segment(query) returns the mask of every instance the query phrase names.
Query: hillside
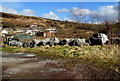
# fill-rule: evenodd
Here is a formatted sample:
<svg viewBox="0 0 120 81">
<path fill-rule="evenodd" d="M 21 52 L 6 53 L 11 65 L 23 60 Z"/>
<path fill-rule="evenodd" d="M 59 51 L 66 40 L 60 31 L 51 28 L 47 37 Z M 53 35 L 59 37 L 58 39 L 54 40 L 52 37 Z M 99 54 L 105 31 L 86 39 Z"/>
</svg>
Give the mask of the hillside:
<svg viewBox="0 0 120 81">
<path fill-rule="evenodd" d="M 106 26 L 104 24 L 100 25 L 90 24 L 77 23 L 73 22 L 63 21 L 48 19 L 39 17 L 29 16 L 18 15 L 14 14 L 4 13 L 0 12 L 0 14 L 2 14 L 1 20 L 2 18 L 2 24 L 3 28 L 17 28 L 15 27 L 20 28 L 29 28 L 31 24 L 32 26 L 33 24 L 37 25 L 39 27 L 55 27 L 59 30 L 57 34 L 56 33 L 56 37 L 63 38 L 68 38 L 66 37 L 73 38 L 78 37 L 83 38 L 87 38 L 93 33 L 97 32 L 101 32 L 106 33 Z M 120 24 L 119 23 L 117 24 L 111 25 L 112 27 L 113 29 L 113 27 L 118 28 Z M 117 29 L 114 29 L 114 33 L 116 30 Z"/>
</svg>

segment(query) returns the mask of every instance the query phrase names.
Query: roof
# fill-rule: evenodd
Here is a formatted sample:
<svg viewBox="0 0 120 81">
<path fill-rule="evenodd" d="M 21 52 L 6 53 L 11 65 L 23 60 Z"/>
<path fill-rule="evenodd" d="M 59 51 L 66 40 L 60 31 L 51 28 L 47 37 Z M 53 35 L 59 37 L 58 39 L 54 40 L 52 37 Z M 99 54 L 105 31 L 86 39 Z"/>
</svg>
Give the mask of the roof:
<svg viewBox="0 0 120 81">
<path fill-rule="evenodd" d="M 13 39 L 17 39 L 21 41 L 28 40 L 33 38 L 33 36 L 29 35 L 17 35 L 13 37 Z"/>
</svg>

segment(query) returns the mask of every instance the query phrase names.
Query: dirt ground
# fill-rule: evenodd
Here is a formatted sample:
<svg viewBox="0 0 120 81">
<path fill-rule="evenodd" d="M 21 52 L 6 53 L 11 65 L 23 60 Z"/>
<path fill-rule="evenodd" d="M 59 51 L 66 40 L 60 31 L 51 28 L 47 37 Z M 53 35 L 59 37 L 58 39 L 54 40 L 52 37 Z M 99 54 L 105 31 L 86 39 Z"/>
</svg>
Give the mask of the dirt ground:
<svg viewBox="0 0 120 81">
<path fill-rule="evenodd" d="M 95 66 L 83 64 L 78 63 L 74 63 L 75 60 L 71 59 L 65 60 L 67 59 L 54 59 L 54 60 L 49 58 L 41 57 L 43 56 L 38 56 L 33 54 L 21 53 L 10 53 L 2 52 L 1 50 L 2 58 L 2 79 L 6 80 L 9 79 L 118 79 L 116 80 L 120 79 L 120 74 L 111 69 L 100 66 Z"/>
</svg>

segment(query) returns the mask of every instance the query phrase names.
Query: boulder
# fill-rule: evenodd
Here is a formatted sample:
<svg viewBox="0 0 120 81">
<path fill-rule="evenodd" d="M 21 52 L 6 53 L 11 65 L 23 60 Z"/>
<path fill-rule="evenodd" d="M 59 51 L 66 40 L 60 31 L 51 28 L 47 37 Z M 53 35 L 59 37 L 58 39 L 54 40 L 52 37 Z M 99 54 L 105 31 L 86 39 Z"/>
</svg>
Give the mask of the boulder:
<svg viewBox="0 0 120 81">
<path fill-rule="evenodd" d="M 66 38 L 68 39 L 60 40 L 59 45 L 68 45 L 71 41 L 75 40 L 72 38 Z"/>
<path fill-rule="evenodd" d="M 97 33 L 99 34 L 94 34 L 89 38 L 90 42 L 90 45 L 101 45 L 105 44 L 109 41 L 107 35 L 106 35 L 102 33 Z"/>
<path fill-rule="evenodd" d="M 59 45 L 57 44 L 61 41 L 59 39 L 55 37 L 56 38 L 52 38 L 49 40 L 50 41 L 46 43 L 50 46 L 55 45 Z"/>
<path fill-rule="evenodd" d="M 50 40 L 50 38 L 45 38 L 47 39 L 39 40 L 36 44 L 36 46 L 43 46 L 47 45 Z"/>
<path fill-rule="evenodd" d="M 75 39 L 73 40 L 67 45 L 72 46 L 79 46 L 80 44 L 78 39 Z"/>
<path fill-rule="evenodd" d="M 23 47 L 31 47 L 29 48 L 35 47 L 35 42 L 33 41 L 28 41 L 23 43 Z"/>
<path fill-rule="evenodd" d="M 9 45 L 12 46 L 22 47 L 23 45 L 21 42 L 14 40 L 10 41 L 9 40 Z"/>
</svg>

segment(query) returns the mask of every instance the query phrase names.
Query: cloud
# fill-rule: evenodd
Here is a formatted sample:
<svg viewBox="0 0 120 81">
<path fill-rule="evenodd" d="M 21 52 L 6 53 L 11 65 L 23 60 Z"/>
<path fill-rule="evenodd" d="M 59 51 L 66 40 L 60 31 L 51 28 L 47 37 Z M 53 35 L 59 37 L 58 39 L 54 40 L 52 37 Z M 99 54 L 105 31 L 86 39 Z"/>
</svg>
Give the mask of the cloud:
<svg viewBox="0 0 120 81">
<path fill-rule="evenodd" d="M 90 18 L 88 19 L 92 21 L 89 21 L 95 24 L 97 21 L 97 24 L 102 23 L 107 20 L 107 21 L 118 22 L 118 4 L 116 4 L 114 5 L 102 6 L 97 9 L 96 11 L 92 11 L 88 9 L 81 9 L 77 7 L 73 7 L 72 9 L 67 9 L 65 8 L 59 9 L 56 11 L 60 13 L 63 12 L 69 12 L 73 18 L 72 20 L 72 18 L 66 18 L 65 16 L 64 20 L 73 21 L 74 20 L 75 21 L 76 19 L 75 17 L 75 20 L 73 16 L 74 16 L 78 17 L 87 15 L 87 18 Z"/>
<path fill-rule="evenodd" d="M 96 22 L 91 23 L 94 24 L 103 24 L 100 22 L 94 21 Z"/>
<path fill-rule="evenodd" d="M 0 12 L 2 12 L 2 6 L 0 4 Z"/>
<path fill-rule="evenodd" d="M 0 12 L 10 13 L 17 14 L 19 13 L 16 11 L 16 10 L 8 8 L 8 9 L 2 6 L 0 6 Z"/>
<path fill-rule="evenodd" d="M 110 5 L 108 6 L 103 6 L 98 9 L 98 10 L 93 13 L 93 11 L 91 15 L 94 16 L 96 16 L 94 17 L 100 21 L 104 21 L 107 20 L 112 21 L 116 21 L 117 23 L 118 19 L 118 7 L 117 9 L 118 5 Z"/>
<path fill-rule="evenodd" d="M 75 22 L 76 21 L 72 19 L 67 17 L 64 17 L 64 20 L 67 21 L 71 22 Z"/>
<path fill-rule="evenodd" d="M 60 19 L 55 13 L 51 12 L 50 11 L 47 15 L 46 13 L 42 15 L 42 17 L 51 19 L 60 20 Z"/>
<path fill-rule="evenodd" d="M 102 16 L 117 16 L 117 13 L 116 12 L 118 11 L 113 8 L 115 6 L 103 6 L 102 8 L 101 6 L 98 12 L 99 15 Z"/>
<path fill-rule="evenodd" d="M 33 16 L 34 12 L 30 9 L 24 9 L 20 12 L 19 13 L 19 14 L 24 15 L 26 15 Z"/>
<path fill-rule="evenodd" d="M 60 13 L 61 12 L 71 12 L 72 14 L 77 16 L 82 15 L 86 15 L 90 14 L 90 10 L 88 9 L 79 9 L 78 7 L 74 7 L 71 9 L 67 9 L 65 8 L 59 9 L 56 11 Z"/>
<path fill-rule="evenodd" d="M 73 7 L 70 11 L 73 15 L 77 16 L 84 15 L 89 15 L 90 14 L 90 10 L 88 9 L 80 9 L 76 7 Z"/>
<path fill-rule="evenodd" d="M 15 14 L 19 14 L 18 13 L 16 10 L 12 9 L 10 9 L 2 8 L 2 12 Z"/>
<path fill-rule="evenodd" d="M 0 11 L 3 12 L 8 13 L 21 15 L 32 16 L 34 15 L 34 11 L 33 11 L 30 9 L 24 9 L 19 12 L 14 9 L 8 8 L 6 8 L 2 6 L 0 6 Z"/>
<path fill-rule="evenodd" d="M 73 8 L 68 10 L 68 9 L 63 8 L 63 9 L 58 9 L 57 12 L 59 11 L 59 12 L 69 12 L 70 13 L 70 18 L 67 17 L 64 18 L 64 20 L 70 21 L 70 22 L 83 22 L 83 23 L 86 22 L 86 20 L 83 20 L 81 21 L 81 19 L 83 19 L 83 17 L 87 17 L 87 15 L 89 15 L 92 12 L 89 9 L 81 9 L 77 7 L 73 7 Z M 85 19 L 85 18 L 84 18 Z M 88 21 L 88 20 L 87 21 Z"/>
<path fill-rule="evenodd" d="M 60 9 L 58 9 L 57 12 L 69 12 L 71 10 L 64 8 Z"/>
</svg>

